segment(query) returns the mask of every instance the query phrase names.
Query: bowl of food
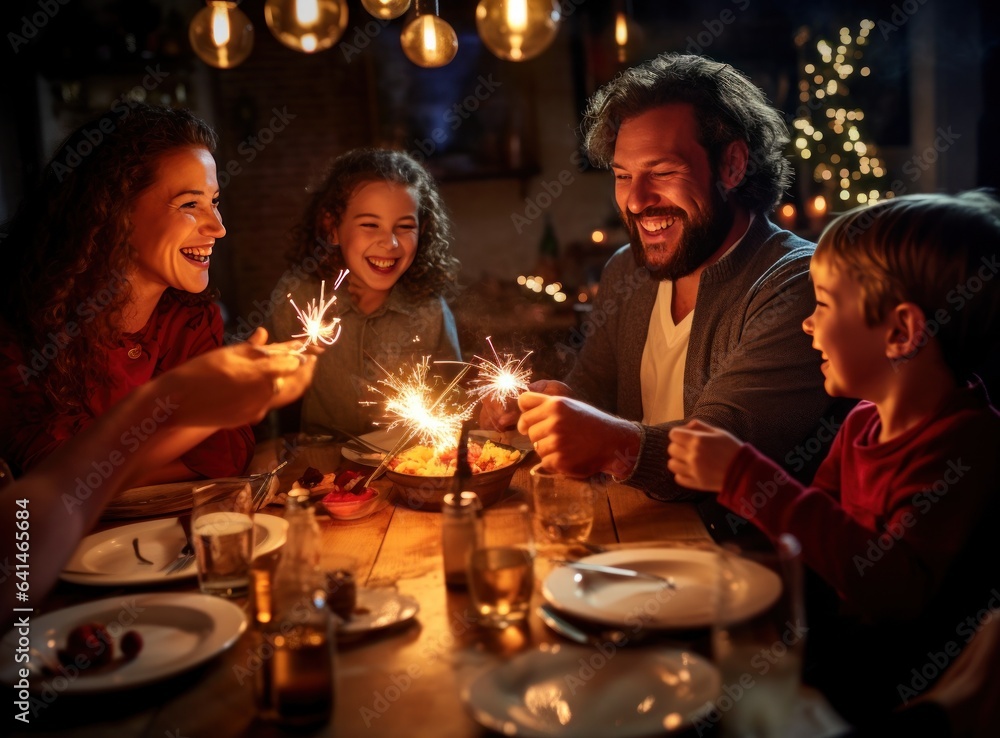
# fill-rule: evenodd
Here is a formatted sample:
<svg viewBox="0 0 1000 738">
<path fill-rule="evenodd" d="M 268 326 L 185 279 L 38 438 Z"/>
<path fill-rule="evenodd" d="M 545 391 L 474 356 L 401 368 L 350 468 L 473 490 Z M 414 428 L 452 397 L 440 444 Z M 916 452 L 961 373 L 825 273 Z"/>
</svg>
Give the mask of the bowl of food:
<svg viewBox="0 0 1000 738">
<path fill-rule="evenodd" d="M 387 504 L 388 498 L 386 485 L 375 483 L 369 487 L 364 487 L 363 482 L 367 475 L 358 471 L 343 471 L 339 473 L 323 474 L 314 468 L 309 468 L 300 479 L 294 483 L 292 487 L 305 487 L 309 492 L 311 498 L 319 498 L 319 503 L 333 518 L 341 520 L 355 520 L 368 516 Z"/>
<path fill-rule="evenodd" d="M 404 503 L 411 508 L 439 512 L 445 494 L 454 490 L 454 483 L 456 448 L 443 451 L 425 445 L 417 445 L 406 449 L 390 461 L 385 475 L 397 488 Z M 469 460 L 473 474 L 464 489 L 475 491 L 484 507 L 497 502 L 508 487 L 519 463 L 526 456 L 520 449 L 491 441 L 480 442 L 470 438 L 469 447 Z"/>
</svg>

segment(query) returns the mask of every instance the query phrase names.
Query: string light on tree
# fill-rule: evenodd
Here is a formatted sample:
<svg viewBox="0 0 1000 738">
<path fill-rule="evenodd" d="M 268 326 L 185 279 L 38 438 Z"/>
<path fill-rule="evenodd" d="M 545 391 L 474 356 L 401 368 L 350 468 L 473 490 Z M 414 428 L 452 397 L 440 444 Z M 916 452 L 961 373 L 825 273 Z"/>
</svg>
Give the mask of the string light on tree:
<svg viewBox="0 0 1000 738">
<path fill-rule="evenodd" d="M 869 35 L 875 24 L 870 20 L 861 20 L 859 33 L 852 37 L 850 29 L 842 27 L 836 44 L 822 38 L 815 41 L 815 57 L 804 63 L 799 84 L 799 101 L 805 104 L 799 110 L 810 111 L 793 121 L 793 151 L 811 170 L 812 178 L 831 194 L 834 202 L 844 208 L 876 201 L 893 193 L 883 193 L 882 185 L 887 175 L 883 161 L 877 156 L 874 144 L 865 141 L 863 134 L 865 113 L 851 104 L 850 82 L 858 77 L 870 76 L 870 68 L 862 64 L 863 49 L 869 42 Z M 806 37 L 802 34 L 797 41 L 805 56 Z"/>
</svg>

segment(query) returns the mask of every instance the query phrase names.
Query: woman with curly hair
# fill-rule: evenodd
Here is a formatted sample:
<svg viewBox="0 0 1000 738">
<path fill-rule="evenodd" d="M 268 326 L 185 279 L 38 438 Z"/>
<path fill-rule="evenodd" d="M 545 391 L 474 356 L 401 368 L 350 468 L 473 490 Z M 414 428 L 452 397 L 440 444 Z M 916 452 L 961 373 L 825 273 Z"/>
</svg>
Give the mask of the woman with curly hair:
<svg viewBox="0 0 1000 738">
<path fill-rule="evenodd" d="M 167 370 L 222 343 L 222 321 L 208 284 L 208 269 L 214 243 L 226 234 L 218 208 L 219 189 L 213 155 L 218 138 L 209 126 L 188 111 L 137 104 L 116 107 L 77 129 L 65 140 L 43 172 L 39 186 L 9 223 L 2 248 L 7 266 L 0 278 L 0 453 L 23 474 L 134 389 Z M 167 466 L 149 471 L 142 484 L 242 473 L 255 447 L 249 426 L 218 432 Z M 121 437 L 124 453 L 132 453 L 172 412 L 166 397 L 159 412 Z M 97 473 L 116 459 L 94 462 Z"/>
<path fill-rule="evenodd" d="M 292 292 L 291 298 L 299 307 L 320 296 L 320 281 L 325 280 L 328 297 L 340 269 L 350 269 L 345 291 L 331 310 L 340 317 L 340 339 L 319 358 L 315 381 L 303 400 L 301 429 L 308 433 L 326 433 L 338 428 L 354 433 L 367 433 L 380 418 L 379 395 L 371 388 L 389 372 L 414 364 L 428 354 L 434 360 L 461 359 L 454 318 L 444 299 L 455 292 L 460 264 L 450 253 L 451 228 L 438 189 L 431 175 L 412 157 L 401 151 L 382 149 L 355 149 L 336 158 L 292 234 L 289 262 L 311 272 L 312 279 Z M 300 331 L 294 310 L 288 301 L 278 307 L 274 317 L 276 337 L 288 339 Z"/>
</svg>

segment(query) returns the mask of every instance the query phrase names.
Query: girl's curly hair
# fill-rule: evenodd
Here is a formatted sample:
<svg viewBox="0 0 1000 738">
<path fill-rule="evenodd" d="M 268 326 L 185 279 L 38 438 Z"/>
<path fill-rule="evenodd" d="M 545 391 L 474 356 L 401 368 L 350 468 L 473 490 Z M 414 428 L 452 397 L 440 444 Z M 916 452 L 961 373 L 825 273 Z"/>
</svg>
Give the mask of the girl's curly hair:
<svg viewBox="0 0 1000 738">
<path fill-rule="evenodd" d="M 8 268 L 0 276 L 0 314 L 22 347 L 26 363 L 36 349 L 48 360 L 39 377 L 46 397 L 56 411 L 79 409 L 89 412 L 89 388 L 107 384 L 107 351 L 123 345 L 122 315 L 132 296 L 127 280 L 135 257 L 130 241 L 133 228 L 131 213 L 136 197 L 154 182 L 161 156 L 182 147 L 202 147 L 214 152 L 218 140 L 213 130 L 189 111 L 132 103 L 116 105 L 67 136 L 43 171 L 40 183 L 6 225 L 7 237 L 0 244 Z M 168 288 L 175 298 L 190 303 L 208 303 L 215 294 L 208 289 L 196 296 Z M 63 345 L 49 358 L 55 336 Z"/>
<path fill-rule="evenodd" d="M 398 282 L 417 299 L 446 294 L 456 286 L 460 263 L 451 253 L 451 225 L 435 181 L 423 166 L 407 153 L 391 149 L 358 148 L 343 154 L 333 160 L 321 184 L 315 190 L 301 220 L 292 230 L 291 245 L 285 256 L 293 266 L 304 262 L 318 253 L 325 254 L 325 259 L 313 277 L 317 280 L 333 278 L 345 265 L 342 252 L 337 244 L 329 244 L 322 224 L 327 213 L 338 224 L 350 199 L 361 184 L 372 182 L 391 182 L 409 187 L 418 203 L 419 237 L 415 259 Z"/>
<path fill-rule="evenodd" d="M 589 102 L 582 126 L 584 141 L 590 160 L 597 166 L 608 168 L 613 158 L 618 131 L 623 121 L 671 103 L 691 103 L 700 126 L 700 142 L 707 151 L 714 171 L 726 146 L 734 140 L 745 140 L 750 152 L 745 178 L 734 190 L 735 197 L 754 213 L 768 213 L 774 208 L 791 182 L 792 169 L 783 152 L 789 141 L 788 130 L 781 115 L 768 101 L 762 91 L 745 76 L 730 66 L 700 56 L 671 53 L 664 54 L 624 71 L 598 91 Z"/>
</svg>

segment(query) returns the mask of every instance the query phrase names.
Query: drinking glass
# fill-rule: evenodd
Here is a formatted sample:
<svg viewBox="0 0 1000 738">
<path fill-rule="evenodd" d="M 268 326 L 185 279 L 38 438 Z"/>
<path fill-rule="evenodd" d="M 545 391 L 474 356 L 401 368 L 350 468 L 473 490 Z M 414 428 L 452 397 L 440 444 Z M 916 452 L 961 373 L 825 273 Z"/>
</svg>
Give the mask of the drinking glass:
<svg viewBox="0 0 1000 738">
<path fill-rule="evenodd" d="M 252 491 L 248 481 L 233 480 L 210 483 L 193 489 L 194 504 L 191 517 L 191 529 L 198 570 L 199 586 L 202 592 L 227 597 L 245 596 L 249 586 L 254 533 Z"/>
<path fill-rule="evenodd" d="M 504 628 L 527 617 L 534 587 L 534 563 L 535 551 L 530 510 L 524 503 L 513 507 L 497 508 L 486 511 L 469 560 L 469 590 L 473 605 L 481 623 L 493 628 Z"/>
<path fill-rule="evenodd" d="M 532 486 L 535 518 L 547 538 L 552 542 L 566 544 L 584 541 L 589 537 L 594 521 L 595 488 L 603 483 L 603 478 L 599 476 L 588 479 L 574 479 L 545 469 L 539 464 L 530 470 Z"/>
<path fill-rule="evenodd" d="M 722 737 L 777 738 L 785 735 L 798 696 L 806 630 L 803 596 L 801 548 L 797 539 L 787 533 L 777 541 L 774 549 L 765 551 L 739 550 L 733 547 L 724 548 L 719 555 L 718 607 L 712 637 L 713 655 L 722 677 L 723 690 L 706 720 L 720 723 Z"/>
</svg>

